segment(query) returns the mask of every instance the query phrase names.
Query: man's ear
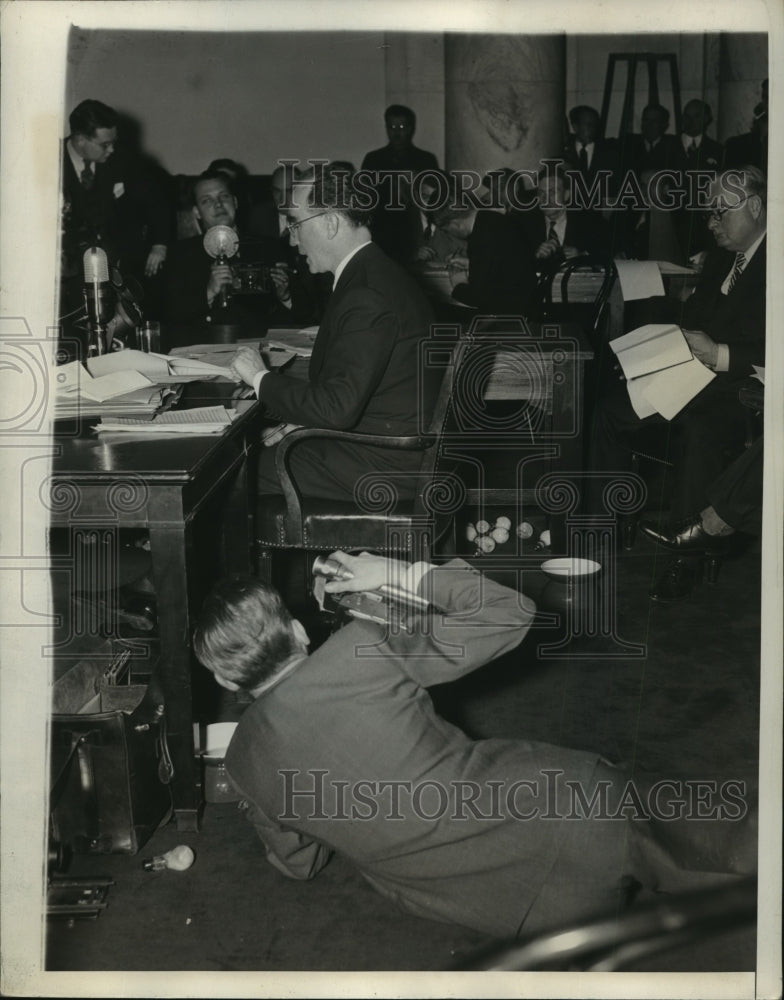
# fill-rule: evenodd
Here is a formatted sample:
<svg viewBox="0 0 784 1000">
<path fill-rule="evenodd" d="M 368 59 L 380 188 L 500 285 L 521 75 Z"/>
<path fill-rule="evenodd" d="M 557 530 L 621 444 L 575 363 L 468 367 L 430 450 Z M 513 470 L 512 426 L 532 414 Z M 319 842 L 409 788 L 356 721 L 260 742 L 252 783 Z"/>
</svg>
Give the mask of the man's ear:
<svg viewBox="0 0 784 1000">
<path fill-rule="evenodd" d="M 217 683 L 221 686 L 230 691 L 237 691 L 241 688 L 237 684 L 220 675 L 220 674 L 214 671 L 213 675 Z"/>
<path fill-rule="evenodd" d="M 191 210 L 196 222 L 200 224 L 202 222 L 202 218 L 199 211 L 197 205 L 193 205 Z"/>
<path fill-rule="evenodd" d="M 332 239 L 337 235 L 340 224 L 340 218 L 337 213 L 327 211 L 325 214 L 325 221 L 328 239 Z"/>
<path fill-rule="evenodd" d="M 298 619 L 292 619 L 292 631 L 297 642 L 305 648 L 307 648 L 310 644 L 310 639 L 304 627 Z"/>
</svg>

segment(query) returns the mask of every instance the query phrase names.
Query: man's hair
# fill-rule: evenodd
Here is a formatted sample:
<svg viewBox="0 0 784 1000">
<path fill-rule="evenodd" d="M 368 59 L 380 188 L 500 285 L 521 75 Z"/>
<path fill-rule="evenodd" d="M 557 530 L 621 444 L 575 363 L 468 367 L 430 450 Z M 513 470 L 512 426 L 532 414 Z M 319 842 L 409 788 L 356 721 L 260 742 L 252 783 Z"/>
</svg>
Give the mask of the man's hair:
<svg viewBox="0 0 784 1000">
<path fill-rule="evenodd" d="M 202 182 L 212 180 L 221 181 L 232 196 L 235 196 L 234 184 L 229 174 L 219 169 L 214 169 L 210 168 L 203 172 L 194 179 L 191 185 L 190 192 L 190 200 L 192 205 L 196 206 L 196 187 Z"/>
<path fill-rule="evenodd" d="M 309 172 L 294 182 L 312 184 L 312 190 L 308 200 L 313 207 L 319 209 L 331 209 L 338 212 L 356 227 L 369 226 L 371 215 L 370 209 L 361 207 L 354 185 L 354 167 L 349 161 L 333 161 L 326 164 L 318 164 L 312 172 Z"/>
<path fill-rule="evenodd" d="M 652 103 L 643 108 L 642 114 L 653 111 L 660 115 L 665 121 L 667 123 L 669 123 L 670 117 L 670 113 L 668 109 L 660 104 Z"/>
<path fill-rule="evenodd" d="M 406 106 L 398 104 L 392 104 L 385 109 L 384 118 L 387 123 L 392 116 L 405 118 L 410 126 L 414 128 L 416 124 L 416 116 L 413 110 Z"/>
<path fill-rule="evenodd" d="M 725 172 L 725 175 L 732 175 L 733 179 L 737 179 L 748 197 L 757 196 L 761 198 L 762 203 L 766 208 L 767 200 L 767 189 L 766 178 L 761 169 L 755 166 L 748 164 Z"/>
<path fill-rule="evenodd" d="M 205 600 L 193 640 L 194 650 L 201 663 L 213 672 L 245 689 L 252 690 L 268 679 L 300 650 L 293 632 L 291 616 L 275 589 L 249 576 L 236 575 L 219 582 Z"/>
<path fill-rule="evenodd" d="M 599 112 L 593 107 L 585 105 L 579 105 L 574 107 L 570 110 L 568 115 L 569 121 L 572 126 L 575 126 L 578 120 L 583 114 L 588 113 L 600 120 Z"/>
<path fill-rule="evenodd" d="M 236 161 L 230 158 L 219 158 L 212 161 L 207 168 L 207 172 L 217 172 L 232 178 L 242 178 L 247 177 L 248 173 L 247 169 Z"/>
<path fill-rule="evenodd" d="M 81 134 L 89 137 L 93 135 L 97 129 L 104 128 L 108 129 L 117 127 L 118 117 L 116 110 L 97 100 L 88 99 L 83 101 L 73 109 L 69 117 L 69 123 L 71 134 Z"/>
</svg>

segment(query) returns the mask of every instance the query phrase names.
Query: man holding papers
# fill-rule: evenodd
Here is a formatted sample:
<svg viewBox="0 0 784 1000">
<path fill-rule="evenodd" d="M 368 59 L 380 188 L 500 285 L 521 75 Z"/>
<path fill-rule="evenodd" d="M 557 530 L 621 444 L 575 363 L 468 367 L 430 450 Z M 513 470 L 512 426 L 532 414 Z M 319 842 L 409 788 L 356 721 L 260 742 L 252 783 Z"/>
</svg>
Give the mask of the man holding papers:
<svg viewBox="0 0 784 1000">
<path fill-rule="evenodd" d="M 674 467 L 671 519 L 687 518 L 706 505 L 705 489 L 722 471 L 727 450 L 738 449 L 744 424 L 743 409 L 738 398 L 739 381 L 752 373 L 752 364 L 764 364 L 765 336 L 766 183 L 758 168 L 747 167 L 722 173 L 712 185 L 708 226 L 718 247 L 707 254 L 699 283 L 685 303 L 665 298 L 647 300 L 648 317 L 668 322 L 656 329 L 653 324 L 611 342 L 628 381 L 613 385 L 597 405 L 591 437 L 591 471 L 606 473 L 627 468 L 630 455 L 628 447 L 633 433 L 642 425 L 669 420 L 678 431 L 677 447 L 670 448 Z M 657 337 L 662 356 L 648 356 L 646 373 L 623 363 L 630 354 L 653 355 Z M 600 483 L 591 501 L 592 509 L 601 512 Z M 677 327 L 681 328 L 692 357 L 686 355 Z"/>
</svg>

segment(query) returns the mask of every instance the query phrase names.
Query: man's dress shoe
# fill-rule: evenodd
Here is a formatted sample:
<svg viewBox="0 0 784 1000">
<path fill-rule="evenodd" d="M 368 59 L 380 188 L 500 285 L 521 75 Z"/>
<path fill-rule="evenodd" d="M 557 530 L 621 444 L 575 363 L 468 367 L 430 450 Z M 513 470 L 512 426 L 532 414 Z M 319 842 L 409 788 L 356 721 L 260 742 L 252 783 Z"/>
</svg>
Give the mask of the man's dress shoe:
<svg viewBox="0 0 784 1000">
<path fill-rule="evenodd" d="M 651 600 L 661 603 L 675 603 L 683 600 L 688 597 L 699 580 L 702 568 L 700 560 L 679 558 L 671 561 L 663 573 L 655 583 L 649 595 Z"/>
<path fill-rule="evenodd" d="M 659 544 L 683 554 L 723 551 L 729 544 L 731 536 L 727 535 L 710 535 L 704 530 L 700 514 L 696 516 L 673 525 L 667 525 L 660 529 L 650 522 L 641 522 L 640 526 L 643 533 Z"/>
</svg>

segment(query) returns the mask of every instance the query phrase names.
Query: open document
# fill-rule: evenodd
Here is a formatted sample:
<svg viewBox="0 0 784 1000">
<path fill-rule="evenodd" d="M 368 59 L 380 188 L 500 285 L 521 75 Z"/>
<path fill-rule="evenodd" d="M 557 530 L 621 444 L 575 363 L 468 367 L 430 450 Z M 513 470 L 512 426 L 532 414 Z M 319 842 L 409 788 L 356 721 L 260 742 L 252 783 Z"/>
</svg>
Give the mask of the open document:
<svg viewBox="0 0 784 1000">
<path fill-rule="evenodd" d="M 150 419 L 138 419 L 118 417 L 107 418 L 103 417 L 101 421 L 95 428 L 97 432 L 123 432 L 137 434 L 210 434 L 221 433 L 229 426 L 236 415 L 234 411 L 230 411 L 221 406 L 214 406 L 164 412 Z"/>
<path fill-rule="evenodd" d="M 617 357 L 627 381 L 627 388 L 632 406 L 640 419 L 658 413 L 669 421 L 715 377 L 714 373 L 694 357 L 681 329 L 676 326 L 665 324 L 648 324 L 612 341 L 610 345 Z"/>
</svg>

